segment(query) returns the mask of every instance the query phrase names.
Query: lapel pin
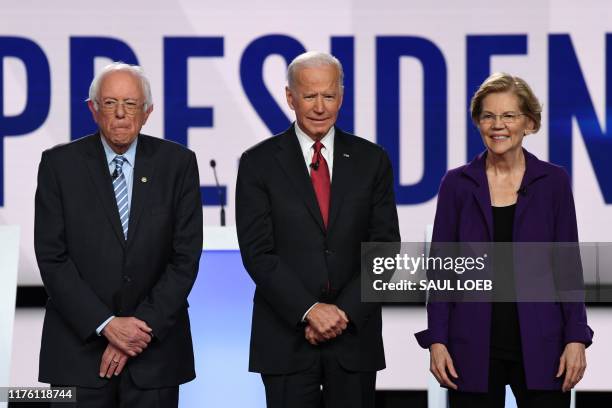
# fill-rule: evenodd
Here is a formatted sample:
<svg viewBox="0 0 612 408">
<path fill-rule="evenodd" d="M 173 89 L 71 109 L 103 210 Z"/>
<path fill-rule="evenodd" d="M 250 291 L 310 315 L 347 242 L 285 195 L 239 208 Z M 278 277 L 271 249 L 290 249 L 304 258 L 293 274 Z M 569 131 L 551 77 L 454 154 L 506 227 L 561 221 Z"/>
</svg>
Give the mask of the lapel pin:
<svg viewBox="0 0 612 408">
<path fill-rule="evenodd" d="M 343 157 L 349 158 L 351 156 L 349 154 L 345 153 L 343 153 Z"/>
<path fill-rule="evenodd" d="M 146 183 L 148 181 L 147 177 L 142 177 L 141 180 L 142 183 Z"/>
</svg>

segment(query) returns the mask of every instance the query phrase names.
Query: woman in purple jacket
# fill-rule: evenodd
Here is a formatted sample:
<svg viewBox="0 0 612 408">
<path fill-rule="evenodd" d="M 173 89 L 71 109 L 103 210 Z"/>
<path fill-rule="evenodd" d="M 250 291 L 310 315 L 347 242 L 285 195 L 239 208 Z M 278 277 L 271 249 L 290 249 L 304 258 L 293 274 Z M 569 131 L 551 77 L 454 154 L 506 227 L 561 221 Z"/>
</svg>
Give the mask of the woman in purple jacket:
<svg viewBox="0 0 612 408">
<path fill-rule="evenodd" d="M 593 331 L 588 327 L 584 302 L 490 303 L 428 302 L 428 329 L 416 334 L 419 345 L 430 350 L 430 370 L 443 387 L 449 388 L 449 401 L 452 408 L 504 407 L 505 385 L 510 384 L 519 407 L 570 407 L 570 390 L 580 381 L 586 368 L 585 348 L 592 343 Z M 575 208 L 569 178 L 562 168 L 540 160 L 522 148 L 523 137 L 539 130 L 541 122 L 541 105 L 524 79 L 504 73 L 495 73 L 485 80 L 473 97 L 471 103 L 471 115 L 482 136 L 486 150 L 468 164 L 449 171 L 442 180 L 439 192 L 432 242 L 578 242 Z M 505 265 L 506 279 L 512 286 L 512 265 Z"/>
</svg>

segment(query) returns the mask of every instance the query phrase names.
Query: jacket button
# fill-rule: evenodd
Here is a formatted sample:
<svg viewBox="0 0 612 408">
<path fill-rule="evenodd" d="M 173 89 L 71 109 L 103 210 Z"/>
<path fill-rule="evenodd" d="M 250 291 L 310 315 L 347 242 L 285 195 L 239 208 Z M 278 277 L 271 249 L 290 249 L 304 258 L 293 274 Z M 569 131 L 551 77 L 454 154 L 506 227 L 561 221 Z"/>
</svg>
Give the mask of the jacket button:
<svg viewBox="0 0 612 408">
<path fill-rule="evenodd" d="M 328 249 L 325 249 L 325 254 L 328 255 L 332 255 L 333 253 L 333 251 Z"/>
<path fill-rule="evenodd" d="M 124 275 L 123 277 L 123 281 L 129 283 L 131 282 L 131 277 L 127 275 Z"/>
</svg>

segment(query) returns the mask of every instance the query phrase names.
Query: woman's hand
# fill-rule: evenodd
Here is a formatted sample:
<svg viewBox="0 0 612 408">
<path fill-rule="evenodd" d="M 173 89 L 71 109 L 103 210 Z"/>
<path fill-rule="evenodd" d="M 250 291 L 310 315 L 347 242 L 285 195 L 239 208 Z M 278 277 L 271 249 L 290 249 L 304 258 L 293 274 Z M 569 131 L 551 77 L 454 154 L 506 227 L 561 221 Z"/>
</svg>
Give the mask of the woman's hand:
<svg viewBox="0 0 612 408">
<path fill-rule="evenodd" d="M 558 378 L 562 376 L 565 371 L 565 378 L 562 387 L 562 391 L 565 392 L 571 390 L 583 377 L 586 367 L 585 345 L 577 342 L 567 344 L 563 353 L 560 358 L 560 362 L 558 372 L 556 376 Z"/>
<path fill-rule="evenodd" d="M 448 375 L 448 372 L 454 379 L 459 378 L 454 367 L 452 359 L 445 345 L 440 343 L 435 343 L 430 346 L 430 371 L 441 385 L 457 390 L 457 385 L 452 382 Z"/>
</svg>

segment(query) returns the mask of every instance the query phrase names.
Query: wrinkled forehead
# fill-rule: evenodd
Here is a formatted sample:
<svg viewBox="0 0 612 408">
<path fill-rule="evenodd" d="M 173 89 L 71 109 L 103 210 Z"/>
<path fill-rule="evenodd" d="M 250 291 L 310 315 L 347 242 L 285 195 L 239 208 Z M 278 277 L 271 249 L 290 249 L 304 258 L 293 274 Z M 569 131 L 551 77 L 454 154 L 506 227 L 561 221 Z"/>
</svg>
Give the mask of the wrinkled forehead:
<svg viewBox="0 0 612 408">
<path fill-rule="evenodd" d="M 318 66 L 306 66 L 298 68 L 295 73 L 295 81 L 297 85 L 307 88 L 326 89 L 340 89 L 339 75 L 339 71 L 337 67 L 333 65 L 320 65 Z"/>
</svg>

